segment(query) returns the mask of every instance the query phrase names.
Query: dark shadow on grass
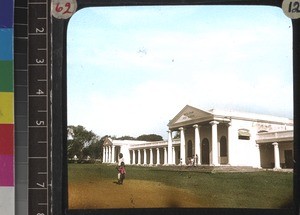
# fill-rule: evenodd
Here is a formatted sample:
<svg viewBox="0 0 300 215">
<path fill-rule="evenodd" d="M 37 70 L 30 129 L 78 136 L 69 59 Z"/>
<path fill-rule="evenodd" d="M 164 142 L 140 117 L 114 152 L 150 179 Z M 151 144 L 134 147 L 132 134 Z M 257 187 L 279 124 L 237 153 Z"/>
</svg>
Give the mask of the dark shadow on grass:
<svg viewBox="0 0 300 215">
<path fill-rule="evenodd" d="M 294 208 L 295 204 L 294 205 L 294 201 L 292 197 L 291 197 L 287 199 L 286 199 L 282 205 L 280 205 L 280 208 L 285 209 L 290 209 Z"/>
<path fill-rule="evenodd" d="M 170 198 L 167 204 L 167 208 L 179 208 L 180 207 L 179 202 L 175 199 L 172 198 L 171 200 Z"/>
</svg>

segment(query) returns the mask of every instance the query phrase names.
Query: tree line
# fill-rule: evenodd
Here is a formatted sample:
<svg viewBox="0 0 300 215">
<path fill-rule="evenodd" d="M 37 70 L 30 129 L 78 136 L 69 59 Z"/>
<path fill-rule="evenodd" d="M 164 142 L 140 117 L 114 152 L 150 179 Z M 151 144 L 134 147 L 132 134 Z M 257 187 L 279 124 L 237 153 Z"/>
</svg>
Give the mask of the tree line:
<svg viewBox="0 0 300 215">
<path fill-rule="evenodd" d="M 76 126 L 72 125 L 67 126 L 68 131 L 67 150 L 67 155 L 70 160 L 76 156 L 78 160 L 81 160 L 89 158 L 93 160 L 94 159 L 102 159 L 103 150 L 102 152 L 103 143 L 107 137 L 117 140 L 129 140 L 150 141 L 159 141 L 163 140 L 162 136 L 155 134 L 145 134 L 141 135 L 136 138 L 127 135 L 119 137 L 107 135 L 101 137 L 96 134 L 92 131 L 88 131 L 84 126 L 80 125 Z"/>
</svg>

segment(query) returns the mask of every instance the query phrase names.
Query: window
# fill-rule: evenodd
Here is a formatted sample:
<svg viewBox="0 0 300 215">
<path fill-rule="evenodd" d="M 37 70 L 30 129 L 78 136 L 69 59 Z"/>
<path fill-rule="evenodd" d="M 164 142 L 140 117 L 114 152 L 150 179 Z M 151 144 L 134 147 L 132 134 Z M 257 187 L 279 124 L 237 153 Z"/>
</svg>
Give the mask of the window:
<svg viewBox="0 0 300 215">
<path fill-rule="evenodd" d="M 250 140 L 250 135 L 251 137 L 249 130 L 247 129 L 239 129 L 238 132 L 238 139 L 245 140 Z"/>
</svg>

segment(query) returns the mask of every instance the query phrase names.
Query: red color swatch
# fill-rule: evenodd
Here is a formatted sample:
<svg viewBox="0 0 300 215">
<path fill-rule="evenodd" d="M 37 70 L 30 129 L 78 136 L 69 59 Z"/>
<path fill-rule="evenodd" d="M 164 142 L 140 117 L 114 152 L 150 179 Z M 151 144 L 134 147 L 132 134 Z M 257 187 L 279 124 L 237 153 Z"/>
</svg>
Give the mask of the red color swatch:
<svg viewBox="0 0 300 215">
<path fill-rule="evenodd" d="M 0 124 L 0 155 L 13 155 L 14 153 L 14 125 L 12 124 Z"/>
</svg>

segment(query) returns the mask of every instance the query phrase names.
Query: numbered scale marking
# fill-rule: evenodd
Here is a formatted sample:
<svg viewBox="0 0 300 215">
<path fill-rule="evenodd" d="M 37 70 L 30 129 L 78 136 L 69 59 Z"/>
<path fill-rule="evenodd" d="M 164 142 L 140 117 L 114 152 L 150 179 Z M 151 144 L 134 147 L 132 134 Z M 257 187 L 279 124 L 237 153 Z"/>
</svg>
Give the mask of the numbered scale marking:
<svg viewBox="0 0 300 215">
<path fill-rule="evenodd" d="M 48 56 L 49 36 L 49 24 L 48 15 L 49 6 L 47 0 L 28 0 L 28 56 L 28 81 L 29 87 L 28 94 L 29 126 L 28 124 L 29 139 L 28 162 L 28 175 L 29 179 L 28 190 L 28 199 L 29 203 L 28 212 L 29 215 L 51 215 L 51 209 L 50 201 L 51 191 L 51 164 L 50 157 L 49 124 L 49 61 Z"/>
</svg>

